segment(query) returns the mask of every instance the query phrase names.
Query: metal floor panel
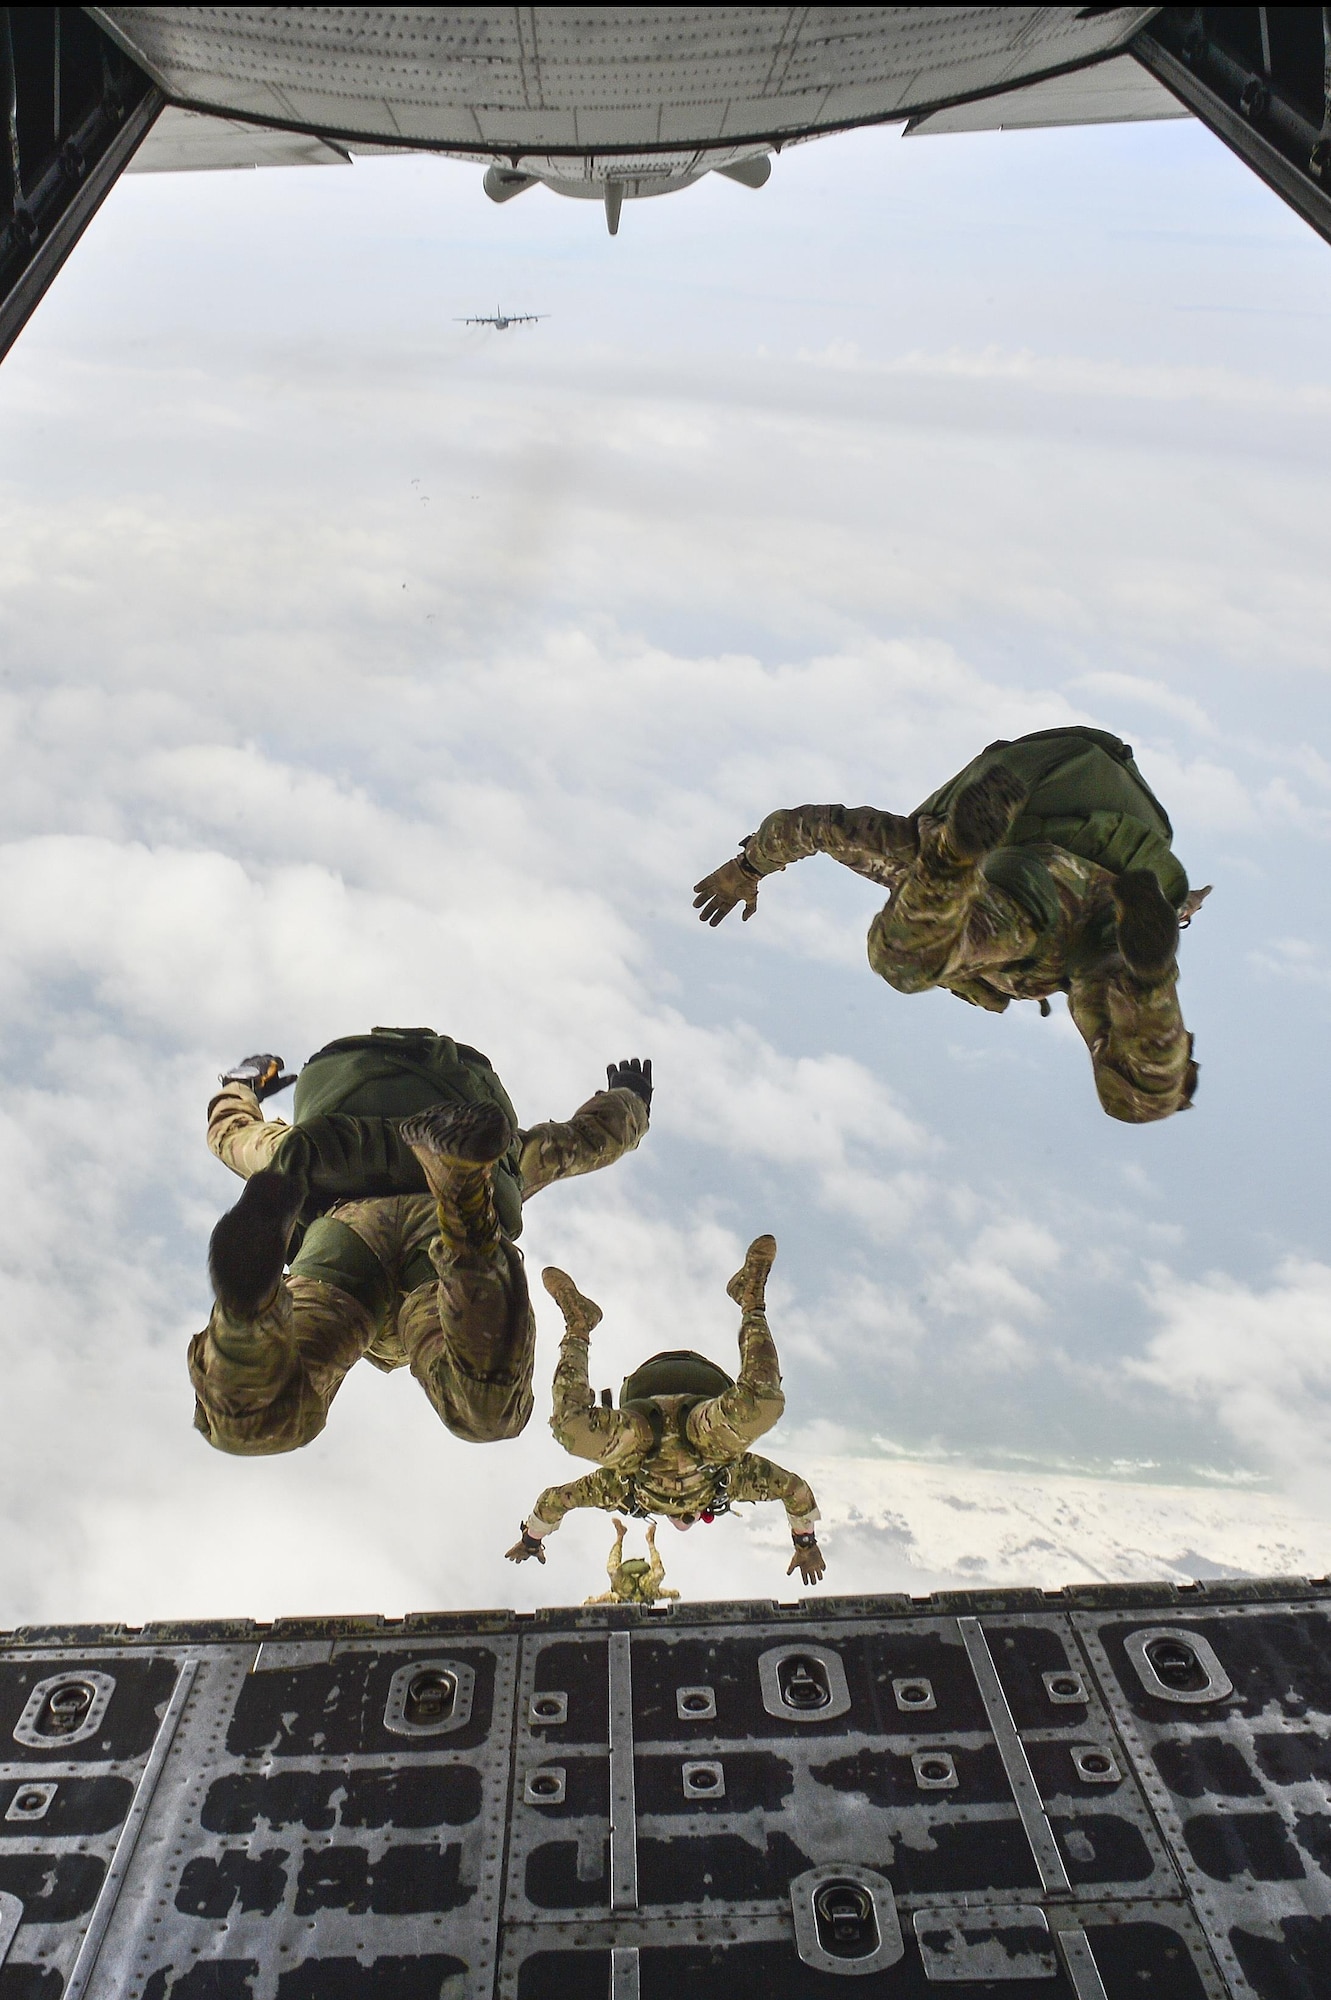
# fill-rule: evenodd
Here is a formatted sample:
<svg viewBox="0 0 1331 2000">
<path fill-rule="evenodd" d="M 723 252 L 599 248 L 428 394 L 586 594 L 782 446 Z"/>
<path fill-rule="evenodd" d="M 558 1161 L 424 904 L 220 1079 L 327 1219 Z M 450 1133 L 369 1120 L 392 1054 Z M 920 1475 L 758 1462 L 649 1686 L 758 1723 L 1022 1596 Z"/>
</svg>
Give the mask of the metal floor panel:
<svg viewBox="0 0 1331 2000">
<path fill-rule="evenodd" d="M 1146 1685 L 1125 1642 L 1146 1622 L 1127 1614 L 1076 1619 L 1124 1741 L 1140 1771 L 1153 1810 L 1173 1848 L 1193 1903 L 1235 1992 L 1309 1996 L 1331 1993 L 1331 1638 L 1331 1614 L 1327 1607 L 1237 1606 L 1221 1615 L 1152 1614 L 1148 1629 L 1176 1631 L 1185 1645 L 1194 1636 L 1208 1645 L 1233 1687 L 1218 1701 L 1196 1701 L 1187 1686 L 1163 1696 Z"/>
<path fill-rule="evenodd" d="M 0 1640 L 0 2000 L 643 2000 L 833 2000 L 848 1976 L 859 2000 L 990 1993 L 1002 2000 L 1327 2000 L 1331 1993 L 1331 1588 L 1293 1583 L 1180 1590 L 1158 1587 L 827 1600 L 817 1605 L 730 1604 L 357 1620 L 19 1632 Z"/>
</svg>

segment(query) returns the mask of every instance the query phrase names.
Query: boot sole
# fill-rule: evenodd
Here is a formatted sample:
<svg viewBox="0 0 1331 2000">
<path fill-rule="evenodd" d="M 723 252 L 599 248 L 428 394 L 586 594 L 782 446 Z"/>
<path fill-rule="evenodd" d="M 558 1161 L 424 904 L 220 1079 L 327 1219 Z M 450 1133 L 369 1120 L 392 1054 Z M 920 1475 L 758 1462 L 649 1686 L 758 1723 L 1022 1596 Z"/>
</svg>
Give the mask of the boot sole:
<svg viewBox="0 0 1331 2000">
<path fill-rule="evenodd" d="M 1001 844 L 1028 795 L 1028 788 L 1010 773 L 1000 767 L 964 788 L 957 797 L 948 816 L 948 830 L 953 848 L 964 859 L 977 860 Z"/>
<path fill-rule="evenodd" d="M 1148 871 L 1130 871 L 1117 879 L 1114 898 L 1117 914 L 1117 937 L 1120 952 L 1129 969 L 1141 977 L 1159 977 L 1169 970 L 1176 958 L 1179 930 L 1177 914 L 1160 888 L 1156 877 Z"/>
<path fill-rule="evenodd" d="M 250 1178 L 236 1206 L 219 1220 L 210 1239 L 208 1265 L 214 1295 L 222 1309 L 241 1318 L 254 1317 L 276 1292 L 285 1268 L 287 1246 L 305 1196 L 303 1187 L 289 1176 L 268 1168 Z"/>
<path fill-rule="evenodd" d="M 437 1160 L 453 1160 L 468 1166 L 490 1165 L 502 1157 L 511 1144 L 514 1136 L 510 1122 L 499 1106 L 443 1106 L 406 1118 L 399 1127 L 403 1141 L 414 1152 L 426 1154 Z"/>
</svg>

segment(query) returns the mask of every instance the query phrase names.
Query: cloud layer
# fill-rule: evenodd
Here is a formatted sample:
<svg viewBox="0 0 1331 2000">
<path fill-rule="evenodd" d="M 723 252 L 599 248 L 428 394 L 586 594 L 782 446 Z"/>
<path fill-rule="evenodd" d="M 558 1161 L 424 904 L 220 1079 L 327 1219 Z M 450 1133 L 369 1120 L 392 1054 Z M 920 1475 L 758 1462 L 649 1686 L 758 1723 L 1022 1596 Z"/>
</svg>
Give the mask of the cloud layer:
<svg viewBox="0 0 1331 2000">
<path fill-rule="evenodd" d="M 434 1023 L 489 1051 L 527 1119 L 569 1112 L 619 1055 L 651 1054 L 660 1086 L 651 1138 L 615 1173 L 542 1195 L 524 1237 L 532 1270 L 558 1261 L 607 1308 L 593 1367 L 607 1383 L 659 1346 L 734 1353 L 726 1279 L 759 1229 L 782 1244 L 771 1296 L 792 1414 L 771 1450 L 816 1475 L 839 1583 L 1099 1572 L 1312 1561 L 1316 1527 L 1242 1501 L 1088 1485 L 1078 1502 L 1000 1494 L 981 1467 L 1030 1463 L 1311 1480 L 1331 1427 L 1322 1207 L 1308 1163 L 1324 1125 L 1326 980 L 1318 950 L 1331 770 L 1309 747 L 1324 722 L 1326 399 L 1315 365 L 1277 375 L 1245 325 L 1163 322 L 1158 247 L 1133 236 L 1143 148 L 1216 216 L 1234 213 L 1227 167 L 1186 130 L 885 149 L 881 134 L 804 150 L 764 208 L 703 188 L 594 246 L 576 203 L 487 212 L 467 168 L 383 161 L 337 176 L 222 176 L 125 184 L 0 375 L 0 909 L 0 1362 L 0 1620 L 538 1600 L 596 1589 L 606 1522 L 571 1523 L 542 1575 L 498 1559 L 538 1489 L 568 1469 L 539 1420 L 519 1443 L 477 1452 L 444 1434 L 410 1381 L 354 1370 L 319 1443 L 288 1461 L 224 1461 L 191 1433 L 182 1346 L 206 1314 L 205 1237 L 235 1186 L 202 1149 L 202 1111 L 218 1069 L 259 1045 L 293 1059 L 372 1021 Z M 1076 1032 L 1023 1007 L 996 1021 L 939 994 L 905 1002 L 873 981 L 863 955 L 874 890 L 819 861 L 768 884 L 755 922 L 702 932 L 688 890 L 771 807 L 817 797 L 908 808 L 987 740 L 1080 720 L 1125 732 L 1175 817 L 1184 860 L 1218 891 L 1185 944 L 1185 1003 L 1205 1068 L 1198 1111 L 1147 1134 L 1102 1119 Z M 1047 288 L 1086 217 L 1045 206 L 1051 158 L 1072 178 L 1114 167 L 1098 196 L 1117 297 L 1090 326 Z M 690 1594 L 785 1587 L 775 1518 L 674 1546 Z M 996 275 L 957 220 L 982 147 L 995 211 L 1023 216 L 1024 294 L 984 302 Z M 1257 194 L 1243 224 L 1308 312 L 1321 311 L 1324 254 Z M 536 338 L 455 336 L 450 311 L 495 284 L 559 306 Z M 1180 311 L 1213 300 L 1241 249 L 1197 236 L 1174 259 Z M 871 1439 L 938 1460 L 926 1488 Z M 984 1488 L 985 1536 L 948 1538 Z M 541 1293 L 541 1381 L 558 1326 Z M 364 258 L 349 295 L 343 244 Z"/>
</svg>

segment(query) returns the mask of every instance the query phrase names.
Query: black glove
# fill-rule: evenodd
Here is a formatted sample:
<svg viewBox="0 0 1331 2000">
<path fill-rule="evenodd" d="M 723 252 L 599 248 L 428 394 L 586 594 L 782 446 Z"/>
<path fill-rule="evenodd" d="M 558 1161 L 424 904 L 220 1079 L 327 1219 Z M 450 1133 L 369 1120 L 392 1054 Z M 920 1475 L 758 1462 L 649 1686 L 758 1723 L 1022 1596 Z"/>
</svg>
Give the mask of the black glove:
<svg viewBox="0 0 1331 2000">
<path fill-rule="evenodd" d="M 653 1092 L 651 1059 L 626 1059 L 607 1067 L 607 1088 L 627 1088 L 638 1096 L 649 1110 Z"/>
<path fill-rule="evenodd" d="M 521 1528 L 519 1541 L 506 1554 L 506 1559 L 518 1563 L 534 1558 L 543 1565 L 547 1562 L 542 1538 L 529 1535 L 524 1521 Z"/>
<path fill-rule="evenodd" d="M 219 1079 L 222 1083 L 241 1083 L 249 1086 L 260 1101 L 292 1085 L 296 1080 L 295 1073 L 283 1074 L 283 1058 L 269 1053 L 258 1053 L 242 1059 L 235 1067 L 221 1075 Z"/>
</svg>

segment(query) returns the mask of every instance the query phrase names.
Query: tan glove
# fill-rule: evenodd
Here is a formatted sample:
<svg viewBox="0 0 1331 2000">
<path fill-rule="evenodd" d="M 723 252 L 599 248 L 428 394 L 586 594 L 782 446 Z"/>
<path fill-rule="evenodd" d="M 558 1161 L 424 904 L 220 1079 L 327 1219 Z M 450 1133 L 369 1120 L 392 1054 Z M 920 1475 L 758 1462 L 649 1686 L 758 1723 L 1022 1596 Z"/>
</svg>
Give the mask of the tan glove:
<svg viewBox="0 0 1331 2000">
<path fill-rule="evenodd" d="M 804 1585 L 817 1585 L 826 1573 L 826 1563 L 813 1534 L 794 1537 L 794 1552 L 787 1571 L 788 1576 L 793 1574 L 798 1567 Z"/>
<path fill-rule="evenodd" d="M 747 921 L 756 910 L 760 877 L 743 856 L 738 855 L 694 885 L 695 894 L 693 907 L 699 911 L 701 921 L 715 928 L 739 902 L 744 904 L 743 921 Z"/>
<path fill-rule="evenodd" d="M 519 1541 L 506 1554 L 506 1560 L 518 1563 L 534 1558 L 544 1566 L 546 1559 L 543 1540 L 538 1537 L 528 1536 L 525 1521 L 521 1528 Z"/>
</svg>

